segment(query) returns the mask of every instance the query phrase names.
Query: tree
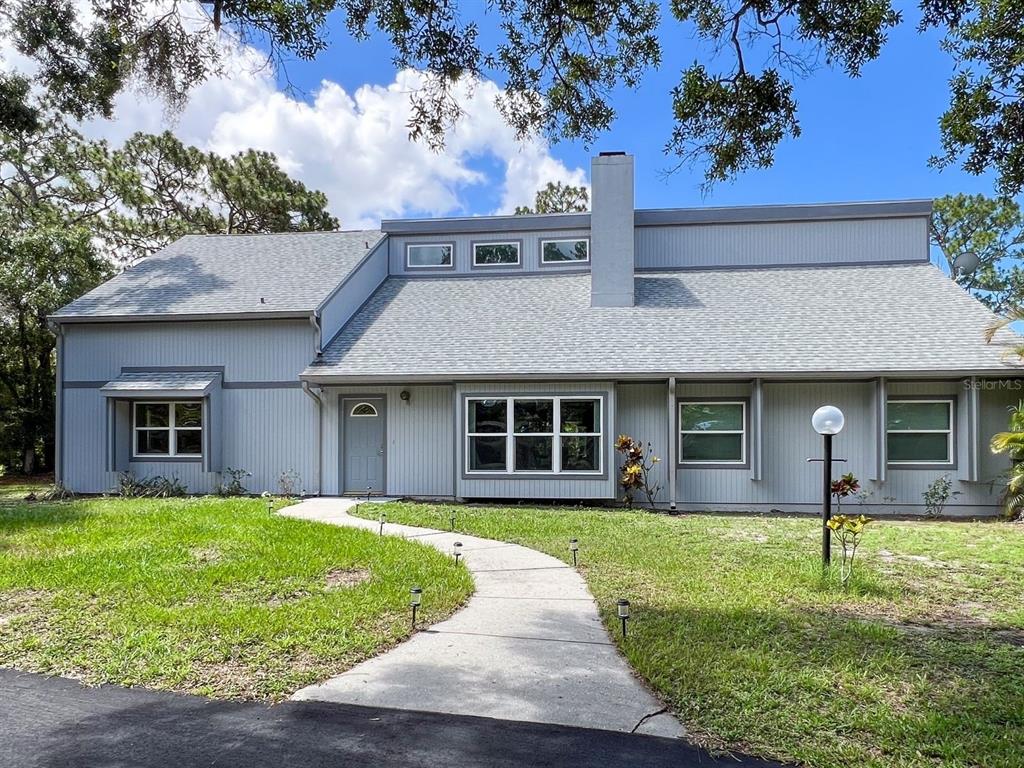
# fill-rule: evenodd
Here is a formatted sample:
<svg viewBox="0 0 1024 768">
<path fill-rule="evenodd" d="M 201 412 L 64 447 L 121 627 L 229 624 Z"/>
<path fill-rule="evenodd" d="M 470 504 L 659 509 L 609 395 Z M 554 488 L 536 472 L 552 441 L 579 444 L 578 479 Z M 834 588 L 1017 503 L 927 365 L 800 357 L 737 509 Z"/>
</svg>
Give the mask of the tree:
<svg viewBox="0 0 1024 768">
<path fill-rule="evenodd" d="M 134 135 L 122 148 L 112 151 L 105 142 L 87 140 L 54 111 L 41 104 L 33 109 L 33 118 L 18 129 L 0 129 L 0 428 L 0 463 L 11 461 L 27 473 L 53 466 L 54 338 L 45 324 L 47 316 L 111 276 L 117 263 L 132 262 L 187 233 L 264 232 L 335 229 L 339 222 L 326 211 L 326 197 L 287 176 L 269 153 L 249 151 L 226 158 L 186 146 L 171 135 Z"/>
<path fill-rule="evenodd" d="M 0 7 L 0 28 L 38 67 L 36 80 L 71 116 L 110 115 L 115 94 L 132 83 L 164 96 L 172 110 L 184 103 L 190 89 L 226 65 L 218 33 L 263 46 L 271 62 L 280 65 L 288 57 L 311 60 L 328 45 L 327 15 L 336 12 L 356 39 L 382 36 L 391 42 L 395 67 L 420 69 L 429 75 L 421 89 L 411 94 L 410 135 L 441 147 L 448 128 L 463 115 L 454 90 L 458 82 L 497 74 L 506 84 L 497 106 L 521 136 L 541 132 L 550 137 L 593 141 L 616 118 L 612 98 L 618 87 L 638 88 L 646 72 L 660 65 L 662 48 L 696 40 L 711 47 L 710 55 L 685 68 L 670 96 L 675 122 L 664 148 L 679 164 L 702 164 L 707 184 L 731 178 L 751 168 L 771 166 L 779 142 L 800 135 L 795 83 L 822 65 L 837 68 L 854 78 L 881 53 L 891 30 L 908 22 L 890 0 L 673 0 L 667 5 L 675 25 L 663 24 L 658 0 L 496 0 L 488 4 L 441 0 L 207 0 L 92 0 L 90 7 L 75 0 L 9 0 Z M 996 171 L 1000 195 L 1011 196 L 1024 189 L 1024 55 L 1024 4 L 1008 0 L 920 0 L 920 32 L 940 31 L 942 47 L 954 60 L 949 107 L 941 118 L 941 151 L 930 161 L 939 166 L 959 163 L 972 174 Z M 463 6 L 493 16 L 497 33 L 482 40 L 475 20 L 462 18 Z M 17 82 L 0 80 L 0 106 L 26 101 Z M 25 109 L 4 109 L 0 120 L 26 120 Z"/>
<path fill-rule="evenodd" d="M 574 186 L 560 182 L 548 182 L 546 186 L 536 192 L 534 205 L 532 209 L 527 206 L 516 206 L 515 215 L 579 212 L 585 212 L 589 210 L 589 194 L 586 186 Z"/>
<path fill-rule="evenodd" d="M 931 231 L 932 244 L 939 247 L 952 273 L 954 258 L 963 253 L 972 252 L 979 257 L 979 267 L 971 273 L 959 273 L 954 276 L 956 282 L 998 313 L 1006 313 L 1014 307 L 1024 305 L 1024 272 L 1019 263 L 1024 254 L 1024 217 L 1019 206 L 1014 200 L 1006 198 L 989 198 L 985 196 L 958 194 L 937 199 L 934 204 Z"/>
</svg>

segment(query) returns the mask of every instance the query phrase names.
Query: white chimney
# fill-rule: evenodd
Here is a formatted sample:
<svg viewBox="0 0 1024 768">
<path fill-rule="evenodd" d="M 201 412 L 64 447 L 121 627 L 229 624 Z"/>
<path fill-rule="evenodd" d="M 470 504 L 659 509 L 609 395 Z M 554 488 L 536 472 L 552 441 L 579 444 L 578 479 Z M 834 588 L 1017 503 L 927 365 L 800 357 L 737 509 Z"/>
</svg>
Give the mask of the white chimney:
<svg viewBox="0 0 1024 768">
<path fill-rule="evenodd" d="M 600 153 L 592 162 L 591 180 L 592 192 L 591 233 L 591 305 L 595 307 L 617 307 L 634 306 L 634 164 L 632 156 L 621 152 Z"/>
</svg>

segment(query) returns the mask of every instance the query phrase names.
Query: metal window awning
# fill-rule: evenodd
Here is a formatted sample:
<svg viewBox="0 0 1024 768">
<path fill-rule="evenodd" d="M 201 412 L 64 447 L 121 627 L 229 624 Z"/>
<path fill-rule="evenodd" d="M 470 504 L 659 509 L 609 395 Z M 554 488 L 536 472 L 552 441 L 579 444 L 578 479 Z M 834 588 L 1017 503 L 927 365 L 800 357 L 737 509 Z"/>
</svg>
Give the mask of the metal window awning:
<svg viewBox="0 0 1024 768">
<path fill-rule="evenodd" d="M 178 371 L 154 371 L 152 372 L 133 372 L 123 373 L 102 386 L 99 390 L 104 397 L 127 399 L 169 397 L 173 398 L 190 397 L 202 398 L 219 384 L 221 373 L 214 371 L 188 372 Z"/>
</svg>

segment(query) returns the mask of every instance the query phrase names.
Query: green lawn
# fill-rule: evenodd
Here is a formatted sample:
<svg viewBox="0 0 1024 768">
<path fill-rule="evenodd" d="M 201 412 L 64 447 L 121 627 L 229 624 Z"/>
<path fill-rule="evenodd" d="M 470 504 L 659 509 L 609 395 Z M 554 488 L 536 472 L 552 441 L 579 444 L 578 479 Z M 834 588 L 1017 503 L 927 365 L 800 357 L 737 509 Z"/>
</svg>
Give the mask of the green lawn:
<svg viewBox="0 0 1024 768">
<path fill-rule="evenodd" d="M 38 476 L 4 475 L 0 477 L 0 503 L 14 501 L 21 501 L 31 493 L 42 493 L 53 484 L 53 476 Z"/>
<path fill-rule="evenodd" d="M 521 543 L 569 561 L 568 539 L 580 538 L 581 570 L 599 603 L 605 621 L 633 666 L 666 700 L 699 742 L 817 766 L 1021 766 L 1024 740 L 1024 526 L 1006 523 L 876 522 L 869 528 L 858 558 L 864 558 L 847 594 L 820 574 L 820 524 L 813 520 L 715 515 L 668 516 L 605 510 L 457 507 L 459 531 Z M 387 520 L 448 529 L 448 507 L 391 503 Z M 620 596 L 631 600 L 634 615 L 628 641 L 621 643 L 613 605 Z M 361 514 L 378 514 L 368 505 Z"/>
<path fill-rule="evenodd" d="M 453 612 L 469 595 L 473 585 L 466 570 L 432 548 L 368 532 L 270 516 L 262 499 L 191 498 L 166 500 L 93 499 L 59 503 L 0 503 L 0 666 L 76 677 L 92 683 L 109 682 L 236 698 L 281 699 L 301 686 L 328 678 L 409 635 L 408 589 L 415 584 L 424 587 L 423 621 L 434 622 Z"/>
</svg>

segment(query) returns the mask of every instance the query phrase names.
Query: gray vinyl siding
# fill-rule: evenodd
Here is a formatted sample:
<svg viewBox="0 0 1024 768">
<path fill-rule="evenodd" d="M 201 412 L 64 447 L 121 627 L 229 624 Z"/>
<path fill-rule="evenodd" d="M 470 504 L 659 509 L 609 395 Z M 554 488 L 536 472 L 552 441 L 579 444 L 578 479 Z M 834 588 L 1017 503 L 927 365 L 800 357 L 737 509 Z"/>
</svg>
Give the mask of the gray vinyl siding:
<svg viewBox="0 0 1024 768">
<path fill-rule="evenodd" d="M 928 260 L 928 217 L 876 219 L 642 227 L 635 229 L 636 269 L 660 269 L 823 264 L 828 265 L 867 262 L 911 262 Z"/>
<path fill-rule="evenodd" d="M 450 497 L 454 495 L 453 455 L 454 451 L 453 408 L 453 386 L 387 386 L 331 387 L 324 390 L 324 494 L 331 495 L 343 494 L 342 473 L 343 418 L 340 406 L 343 398 L 364 395 L 383 396 L 386 400 L 386 471 L 385 490 L 386 494 L 432 497 Z M 410 393 L 409 401 L 402 401 L 400 394 L 404 389 Z"/>
<path fill-rule="evenodd" d="M 662 486 L 656 500 L 659 504 L 670 501 L 669 490 L 669 443 L 671 436 L 666 383 L 623 384 L 619 383 L 616 389 L 618 407 L 616 435 L 623 434 L 651 445 L 654 454 L 661 460 L 651 473 L 652 484 Z M 615 458 L 616 469 L 621 463 L 621 457 L 616 453 Z M 644 498 L 642 494 L 636 498 L 638 503 L 642 503 Z"/>
<path fill-rule="evenodd" d="M 118 473 L 107 469 L 108 437 L 106 401 L 98 387 L 121 373 L 121 368 L 224 368 L 224 385 L 220 395 L 219 434 L 211 436 L 223 468 L 244 469 L 254 475 L 244 481 L 251 492 L 277 491 L 280 474 L 290 468 L 300 473 L 304 487 L 315 491 L 315 405 L 298 387 L 298 374 L 312 358 L 314 331 L 307 321 L 232 321 L 228 322 L 86 324 L 65 326 L 64 358 L 62 479 L 71 490 L 86 493 L 108 492 L 116 486 Z M 193 493 L 212 492 L 222 476 L 216 472 L 204 472 L 200 461 L 129 461 L 129 469 L 140 479 L 157 475 L 178 478 Z"/>
<path fill-rule="evenodd" d="M 469 234 L 417 236 L 393 236 L 388 237 L 390 252 L 390 271 L 391 275 L 410 276 L 469 274 L 484 276 L 490 274 L 517 274 L 525 272 L 539 272 L 548 273 L 567 270 L 571 271 L 588 270 L 590 262 L 540 265 L 540 245 L 542 240 L 558 240 L 578 238 L 589 238 L 589 231 L 584 229 L 528 232 L 485 232 Z M 472 244 L 493 241 L 516 241 L 521 243 L 520 266 L 489 266 L 485 268 L 473 267 Z M 454 243 L 454 267 L 422 268 L 406 269 L 406 245 L 417 243 Z"/>
<path fill-rule="evenodd" d="M 596 499 L 612 500 L 616 497 L 615 462 L 612 447 L 617 431 L 615 385 L 609 382 L 550 383 L 543 382 L 462 383 L 455 387 L 456 412 L 453 419 L 453 429 L 456 435 L 457 477 L 457 497 L 468 498 L 560 499 L 571 500 Z M 465 397 L 479 394 L 500 394 L 507 395 L 530 394 L 547 395 L 598 394 L 605 398 L 602 440 L 602 458 L 603 477 L 563 476 L 554 475 L 550 477 L 533 476 L 481 477 L 466 476 L 464 451 L 465 441 L 463 402 Z"/>
<path fill-rule="evenodd" d="M 365 301 L 388 276 L 388 261 L 389 247 L 386 237 L 369 253 L 363 262 L 347 277 L 345 281 L 324 303 L 320 311 L 321 336 L 323 345 L 327 344 L 342 328 Z"/>
</svg>

